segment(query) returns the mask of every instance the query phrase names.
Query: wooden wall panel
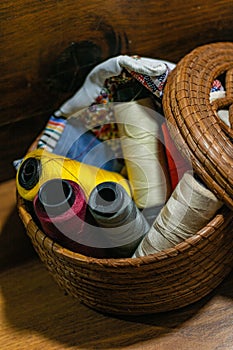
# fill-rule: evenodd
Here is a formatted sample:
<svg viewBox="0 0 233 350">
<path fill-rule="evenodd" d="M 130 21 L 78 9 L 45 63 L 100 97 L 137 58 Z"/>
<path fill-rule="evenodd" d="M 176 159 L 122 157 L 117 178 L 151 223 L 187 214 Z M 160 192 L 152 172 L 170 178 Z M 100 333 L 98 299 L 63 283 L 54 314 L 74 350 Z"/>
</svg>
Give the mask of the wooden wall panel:
<svg viewBox="0 0 233 350">
<path fill-rule="evenodd" d="M 232 26 L 233 0 L 206 1 L 160 0 L 111 0 L 107 1 L 91 0 L 2 0 L 0 6 L 1 39 L 0 44 L 0 89 L 1 95 L 0 118 L 0 181 L 14 176 L 12 160 L 22 156 L 30 143 L 43 127 L 51 112 L 73 92 L 70 88 L 64 88 L 75 70 L 76 76 L 76 81 L 81 84 L 85 75 L 97 63 L 107 58 L 121 53 L 136 54 L 158 58 L 164 58 L 176 62 L 184 55 L 198 45 L 215 41 L 232 41 L 233 37 Z M 62 68 L 55 65 L 57 58 L 73 42 L 77 43 L 78 57 L 77 65 L 73 67 L 66 66 Z"/>
</svg>

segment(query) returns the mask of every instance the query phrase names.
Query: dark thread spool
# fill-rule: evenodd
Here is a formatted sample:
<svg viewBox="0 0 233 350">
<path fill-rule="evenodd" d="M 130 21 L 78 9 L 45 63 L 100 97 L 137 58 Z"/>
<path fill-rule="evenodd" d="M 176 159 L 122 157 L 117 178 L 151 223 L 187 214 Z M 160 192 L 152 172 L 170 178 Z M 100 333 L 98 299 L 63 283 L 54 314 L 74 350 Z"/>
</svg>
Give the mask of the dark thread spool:
<svg viewBox="0 0 233 350">
<path fill-rule="evenodd" d="M 25 160 L 22 164 L 19 169 L 18 180 L 19 184 L 26 190 L 30 190 L 31 189 L 38 183 L 41 173 L 42 169 L 41 168 L 41 163 L 39 159 L 34 158 L 30 157 Z"/>
<path fill-rule="evenodd" d="M 93 212 L 104 217 L 111 217 L 118 212 L 122 206 L 124 202 L 124 200 L 123 191 L 121 191 L 121 187 L 115 183 L 111 182 L 106 182 L 97 186 L 93 191 L 89 203 Z M 128 195 L 127 197 L 126 196 L 127 200 L 129 199 Z M 126 208 L 127 210 L 127 205 Z"/>
<path fill-rule="evenodd" d="M 116 183 L 110 182 L 104 182 L 95 187 L 93 191 L 91 192 L 88 203 L 89 209 L 95 220 L 101 229 L 100 233 L 106 236 L 106 241 L 109 245 L 108 253 L 110 257 L 119 258 L 126 257 L 130 257 L 132 253 L 149 229 L 149 226 L 146 220 L 122 186 Z"/>
</svg>

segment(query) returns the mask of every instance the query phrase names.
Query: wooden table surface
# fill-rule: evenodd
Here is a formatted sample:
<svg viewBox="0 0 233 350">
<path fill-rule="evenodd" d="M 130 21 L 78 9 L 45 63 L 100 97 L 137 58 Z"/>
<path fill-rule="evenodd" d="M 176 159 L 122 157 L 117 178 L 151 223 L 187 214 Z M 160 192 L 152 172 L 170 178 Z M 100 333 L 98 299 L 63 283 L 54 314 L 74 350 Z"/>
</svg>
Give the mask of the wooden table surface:
<svg viewBox="0 0 233 350">
<path fill-rule="evenodd" d="M 22 225 L 19 220 L 15 208 L 15 186 L 13 180 L 0 184 L 0 228 L 0 281 L 1 285 L 0 302 L 0 350 L 29 350 L 102 349 L 165 350 L 229 350 L 233 349 L 233 273 L 231 273 L 217 289 L 203 300 L 185 308 L 167 313 L 136 317 L 114 317 L 97 313 L 60 291 L 50 275 L 35 255 L 27 238 L 24 234 Z"/>
</svg>

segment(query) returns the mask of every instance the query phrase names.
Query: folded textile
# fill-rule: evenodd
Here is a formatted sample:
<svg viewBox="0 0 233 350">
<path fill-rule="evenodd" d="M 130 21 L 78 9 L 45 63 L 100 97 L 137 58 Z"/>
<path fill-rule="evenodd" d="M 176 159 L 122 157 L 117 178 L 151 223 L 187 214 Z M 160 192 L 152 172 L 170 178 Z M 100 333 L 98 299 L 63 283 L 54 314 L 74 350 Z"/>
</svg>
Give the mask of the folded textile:
<svg viewBox="0 0 233 350">
<path fill-rule="evenodd" d="M 77 161 L 92 165 L 106 170 L 120 172 L 123 165 L 123 163 L 119 161 L 115 157 L 114 153 L 108 145 L 107 141 L 102 143 L 91 131 L 84 127 L 83 123 L 78 119 L 72 117 L 68 119 L 64 130 L 53 151 L 53 153 L 64 156 L 68 158 L 77 160 Z"/>
<path fill-rule="evenodd" d="M 108 102 L 114 102 L 113 95 L 116 100 L 116 94 L 112 93 L 120 86 L 125 85 L 124 89 L 119 89 L 118 97 L 125 101 L 126 100 L 137 97 L 137 93 L 133 90 L 128 96 L 127 87 L 127 82 L 134 79 L 135 83 L 131 87 L 137 84 L 142 88 L 147 88 L 148 92 L 161 97 L 163 88 L 167 78 L 168 74 L 175 66 L 174 64 L 166 61 L 134 56 L 121 55 L 109 59 L 98 65 L 88 74 L 82 87 L 55 112 L 48 122 L 43 133 L 38 142 L 38 148 L 43 148 L 48 151 L 53 152 L 66 123 L 65 119 L 77 112 L 83 109 L 83 113 L 78 113 L 78 117 L 83 120 L 84 126 L 93 131 L 99 140 L 114 139 L 109 145 L 118 157 L 120 152 L 120 144 L 115 136 L 117 128 L 116 127 L 112 109 Z"/>
<path fill-rule="evenodd" d="M 165 80 L 167 76 L 168 70 L 172 70 L 175 66 L 174 64 L 166 61 L 149 58 L 134 56 L 121 55 L 109 59 L 98 65 L 89 73 L 82 87 L 67 101 L 55 112 L 55 116 L 68 116 L 74 113 L 78 110 L 91 105 L 98 97 L 103 89 L 106 80 L 111 77 L 120 75 L 123 68 L 130 72 L 142 82 L 144 76 L 145 83 L 148 76 L 151 80 L 144 84 L 147 88 L 153 92 L 157 91 L 161 91 L 164 85 L 160 83 Z"/>
<path fill-rule="evenodd" d="M 55 117 L 53 114 L 49 119 L 41 136 L 38 142 L 37 147 L 37 148 L 41 148 L 45 149 L 50 152 L 52 152 L 57 143 L 61 136 L 66 125 L 67 121 L 65 118 L 61 117 Z"/>
<path fill-rule="evenodd" d="M 210 101 L 211 103 L 218 99 L 225 98 L 226 96 L 226 92 L 221 84 L 218 80 L 215 80 L 211 89 L 210 96 Z M 219 109 L 217 112 L 219 118 L 229 127 L 231 127 L 229 111 L 226 109 Z"/>
</svg>

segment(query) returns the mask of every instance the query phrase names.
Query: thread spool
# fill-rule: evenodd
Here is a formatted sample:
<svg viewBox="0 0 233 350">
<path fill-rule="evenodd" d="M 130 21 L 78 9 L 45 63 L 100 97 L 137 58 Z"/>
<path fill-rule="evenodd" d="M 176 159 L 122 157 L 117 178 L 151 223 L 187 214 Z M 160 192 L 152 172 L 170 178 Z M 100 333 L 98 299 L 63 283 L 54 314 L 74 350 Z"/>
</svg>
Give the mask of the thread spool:
<svg viewBox="0 0 233 350">
<path fill-rule="evenodd" d="M 82 206 L 78 210 L 79 213 L 81 208 L 85 208 L 85 203 L 86 203 L 84 194 L 81 189 L 81 188 L 68 181 L 59 179 L 53 179 L 46 182 L 41 186 L 39 191 L 38 196 L 40 202 L 43 206 L 48 215 L 52 216 L 56 216 L 61 214 L 68 210 L 73 204 L 75 200 L 75 195 L 79 197 L 80 200 L 79 203 Z M 84 219 L 85 214 L 82 218 Z M 72 184 L 74 188 L 73 191 Z"/>
<path fill-rule="evenodd" d="M 85 195 L 81 187 L 76 183 L 72 181 L 59 179 L 52 179 L 44 183 L 40 188 L 38 193 L 33 202 L 34 211 L 45 234 L 65 248 L 84 255 L 101 258 L 105 256 L 104 249 L 95 246 L 95 242 L 93 242 L 91 237 L 86 229 L 87 225 L 85 221 L 87 205 Z"/>
<path fill-rule="evenodd" d="M 170 179 L 171 186 L 171 190 L 173 191 L 178 183 L 179 181 L 183 176 L 186 171 L 191 170 L 191 161 L 189 164 L 188 160 L 183 157 L 177 148 L 169 133 L 166 123 L 164 122 L 162 125 L 162 130 L 163 134 L 166 153 Z"/>
<path fill-rule="evenodd" d="M 133 256 L 134 257 L 144 256 L 158 252 L 174 246 L 186 239 L 194 235 L 211 220 L 222 204 L 212 192 L 208 189 L 188 171 L 184 175 L 176 187 L 166 204 L 161 211 L 148 233 L 139 245 Z"/>
<path fill-rule="evenodd" d="M 143 215 L 146 219 L 149 225 L 151 226 L 156 218 L 163 207 L 163 205 L 159 205 L 161 206 L 157 206 L 146 208 L 140 211 L 144 214 Z"/>
<path fill-rule="evenodd" d="M 105 182 L 96 186 L 91 193 L 89 198 L 88 205 L 90 212 L 101 229 L 101 235 L 105 235 L 107 244 L 109 256 L 121 258 L 124 257 L 130 257 L 143 237 L 149 231 L 149 226 L 146 220 L 138 209 L 135 204 L 121 185 L 111 182 Z"/>
<path fill-rule="evenodd" d="M 37 149 L 27 154 L 20 166 L 16 178 L 16 183 L 19 194 L 26 200 L 33 200 L 42 184 L 47 181 L 54 178 L 59 178 L 73 181 L 79 184 L 85 192 L 86 197 L 88 197 L 93 188 L 100 183 L 107 181 L 111 181 L 119 183 L 123 186 L 129 195 L 131 194 L 129 185 L 127 180 L 123 178 L 120 174 L 102 169 L 60 156 L 53 154 L 41 149 Z"/>
<path fill-rule="evenodd" d="M 115 116 L 118 124 L 119 132 L 121 139 L 122 148 L 129 179 L 132 189 L 134 200 L 138 208 L 159 207 L 164 204 L 170 194 L 170 186 L 165 153 L 161 138 L 161 122 L 162 116 L 154 110 L 153 104 L 150 98 L 124 103 L 114 104 Z"/>
</svg>

